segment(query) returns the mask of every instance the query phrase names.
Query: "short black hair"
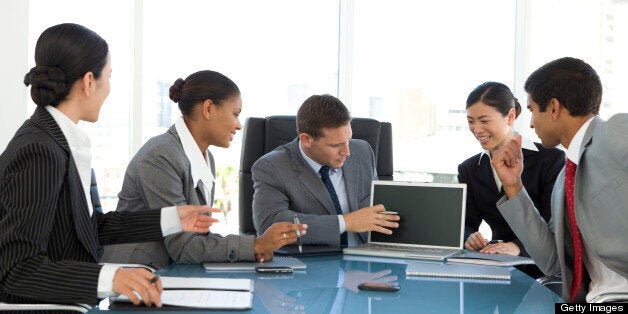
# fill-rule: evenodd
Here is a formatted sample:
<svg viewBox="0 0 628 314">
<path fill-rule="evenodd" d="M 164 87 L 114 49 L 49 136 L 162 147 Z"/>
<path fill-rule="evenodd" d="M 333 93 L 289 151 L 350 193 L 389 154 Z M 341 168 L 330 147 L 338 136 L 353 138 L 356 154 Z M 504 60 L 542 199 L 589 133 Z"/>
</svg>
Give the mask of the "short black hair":
<svg viewBox="0 0 628 314">
<path fill-rule="evenodd" d="M 351 116 L 349 111 L 345 105 L 337 98 L 328 94 L 314 95 L 306 99 L 297 112 L 297 132 L 308 134 L 316 139 L 322 135 L 322 128 L 335 128 L 349 124 L 351 120 Z"/>
<path fill-rule="evenodd" d="M 566 107 L 572 116 L 585 116 L 591 114 L 598 115 L 602 97 L 602 85 L 599 77 L 595 70 L 588 64 L 582 60 L 570 57 L 564 57 L 559 59 L 552 61 L 544 65 L 532 73 L 525 82 L 524 89 L 529 94 L 533 101 L 537 103 L 541 112 L 545 111 L 550 100 L 554 98 L 558 100 L 562 106 Z"/>
</svg>

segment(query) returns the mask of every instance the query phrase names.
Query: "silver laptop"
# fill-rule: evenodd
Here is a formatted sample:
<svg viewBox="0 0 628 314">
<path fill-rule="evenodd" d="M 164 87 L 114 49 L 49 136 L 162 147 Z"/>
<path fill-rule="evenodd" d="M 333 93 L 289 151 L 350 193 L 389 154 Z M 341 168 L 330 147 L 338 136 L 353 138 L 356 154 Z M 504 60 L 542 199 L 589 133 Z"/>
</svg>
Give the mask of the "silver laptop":
<svg viewBox="0 0 628 314">
<path fill-rule="evenodd" d="M 381 181 L 372 181 L 371 204 L 383 204 L 387 211 L 397 211 L 400 217 L 399 228 L 393 230 L 392 236 L 376 232 L 368 232 L 368 242 L 354 247 L 344 248 L 343 253 L 347 254 L 419 259 L 443 260 L 450 256 L 460 252 L 463 248 L 463 243 L 466 200 L 466 184 L 421 183 L 415 182 Z"/>
</svg>

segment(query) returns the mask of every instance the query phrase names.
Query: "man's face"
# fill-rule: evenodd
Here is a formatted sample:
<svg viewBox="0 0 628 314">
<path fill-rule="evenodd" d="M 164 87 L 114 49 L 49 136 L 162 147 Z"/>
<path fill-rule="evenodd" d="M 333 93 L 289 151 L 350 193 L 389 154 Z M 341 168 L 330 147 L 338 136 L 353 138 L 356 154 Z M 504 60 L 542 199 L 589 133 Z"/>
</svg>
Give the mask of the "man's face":
<svg viewBox="0 0 628 314">
<path fill-rule="evenodd" d="M 330 168 L 337 169 L 342 167 L 347 157 L 350 156 L 349 141 L 352 136 L 352 130 L 350 124 L 334 128 L 323 128 L 321 131 L 321 135 L 316 139 L 307 134 L 303 133 L 300 138 L 302 142 L 303 149 L 308 156 L 320 164 L 329 166 Z"/>
<path fill-rule="evenodd" d="M 528 93 L 528 108 L 531 113 L 530 127 L 534 129 L 541 141 L 543 146 L 549 148 L 558 146 L 557 145 L 561 143 L 556 129 L 558 124 L 552 119 L 553 108 L 551 104 L 547 106 L 545 112 L 541 112 L 539 106 Z"/>
</svg>

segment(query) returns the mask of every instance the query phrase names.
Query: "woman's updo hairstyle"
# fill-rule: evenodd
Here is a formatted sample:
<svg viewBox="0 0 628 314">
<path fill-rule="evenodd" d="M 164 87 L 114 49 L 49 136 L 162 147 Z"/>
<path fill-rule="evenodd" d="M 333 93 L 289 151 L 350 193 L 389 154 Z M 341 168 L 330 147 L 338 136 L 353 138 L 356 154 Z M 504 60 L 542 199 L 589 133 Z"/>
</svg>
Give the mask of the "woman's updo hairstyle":
<svg viewBox="0 0 628 314">
<path fill-rule="evenodd" d="M 203 70 L 189 75 L 185 80 L 178 78 L 169 89 L 169 95 L 170 99 L 177 103 L 180 110 L 184 116 L 189 116 L 193 110 L 194 105 L 209 99 L 216 105 L 220 106 L 222 102 L 234 96 L 240 96 L 240 91 L 236 84 L 230 79 L 222 74 L 211 70 Z"/>
<path fill-rule="evenodd" d="M 38 39 L 35 50 L 35 66 L 24 76 L 24 84 L 27 86 L 31 85 L 31 97 L 37 106 L 56 106 L 67 97 L 73 84 L 88 72 L 92 72 L 96 80 L 101 77 L 103 68 L 106 64 L 109 51 L 107 42 L 96 33 L 81 25 L 68 23 L 53 26 L 45 30 Z"/>
<path fill-rule="evenodd" d="M 466 109 L 467 109 L 476 103 L 481 101 L 483 103 L 494 108 L 504 116 L 507 116 L 510 109 L 514 108 L 516 113 L 515 118 L 518 117 L 521 112 L 521 106 L 509 88 L 504 84 L 496 82 L 485 82 L 475 88 L 469 95 L 466 102 Z"/>
</svg>

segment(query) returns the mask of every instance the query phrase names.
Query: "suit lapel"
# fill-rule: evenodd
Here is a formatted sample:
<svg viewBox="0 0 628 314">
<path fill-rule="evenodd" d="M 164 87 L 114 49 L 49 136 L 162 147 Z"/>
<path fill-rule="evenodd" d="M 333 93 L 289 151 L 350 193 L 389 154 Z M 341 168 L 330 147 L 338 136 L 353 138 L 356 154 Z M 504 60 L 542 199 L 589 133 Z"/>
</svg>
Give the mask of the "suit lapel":
<svg viewBox="0 0 628 314">
<path fill-rule="evenodd" d="M 50 113 L 44 108 L 38 106 L 31 119 L 33 123 L 49 134 L 66 152 L 68 157 L 66 166 L 68 170 L 66 180 L 68 185 L 69 201 L 73 215 L 72 218 L 77 235 L 84 247 L 94 258 L 94 260 L 98 261 L 97 226 L 95 218 L 88 215 L 87 200 L 80 181 L 80 177 L 74 161 L 66 138 L 58 125 Z"/>
<path fill-rule="evenodd" d="M 314 171 L 301 155 L 298 138 L 287 145 L 287 147 L 292 163 L 293 170 L 297 173 L 297 177 L 305 189 L 322 204 L 329 214 L 336 215 L 336 211 L 328 191 L 319 176 Z"/>
<path fill-rule="evenodd" d="M 351 211 L 358 209 L 358 201 L 357 197 L 358 193 L 358 185 L 360 181 L 360 175 L 359 170 L 357 164 L 352 162 L 350 155 L 346 160 L 342 168 L 343 172 L 342 172 L 345 183 L 347 193 L 349 209 Z"/>
<path fill-rule="evenodd" d="M 474 174 L 477 180 L 481 182 L 488 188 L 495 193 L 501 193 L 497 190 L 497 186 L 495 181 L 490 163 L 490 159 L 489 156 L 484 156 L 484 153 L 480 158 L 480 163 L 476 169 Z"/>
</svg>

